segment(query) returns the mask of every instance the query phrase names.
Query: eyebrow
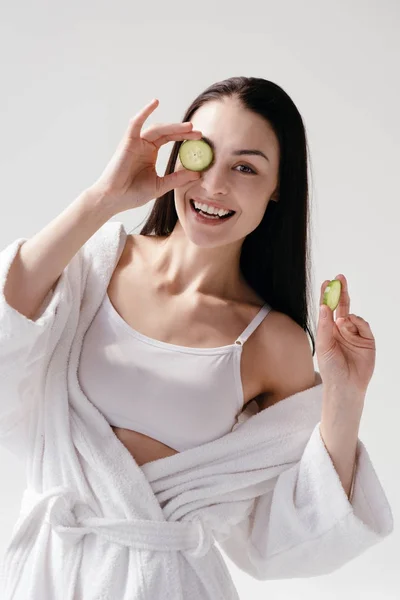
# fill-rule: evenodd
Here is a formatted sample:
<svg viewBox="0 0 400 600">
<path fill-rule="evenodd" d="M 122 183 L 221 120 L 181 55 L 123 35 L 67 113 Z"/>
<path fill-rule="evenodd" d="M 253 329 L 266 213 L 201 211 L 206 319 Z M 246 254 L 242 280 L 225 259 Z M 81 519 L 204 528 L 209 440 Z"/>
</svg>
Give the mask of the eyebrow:
<svg viewBox="0 0 400 600">
<path fill-rule="evenodd" d="M 268 157 L 261 151 L 257 149 L 243 149 L 239 150 L 233 151 L 233 155 L 258 155 L 263 157 L 269 162 L 270 162 Z M 215 145 L 210 139 L 205 136 L 202 136 L 202 140 L 209 144 L 213 151 L 215 151 Z"/>
</svg>

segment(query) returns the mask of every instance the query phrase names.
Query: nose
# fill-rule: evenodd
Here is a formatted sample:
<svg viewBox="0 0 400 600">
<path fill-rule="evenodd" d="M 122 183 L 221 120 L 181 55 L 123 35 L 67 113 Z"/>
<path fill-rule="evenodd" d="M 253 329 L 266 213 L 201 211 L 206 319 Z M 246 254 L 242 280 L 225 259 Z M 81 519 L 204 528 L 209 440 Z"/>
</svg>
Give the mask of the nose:
<svg viewBox="0 0 400 600">
<path fill-rule="evenodd" d="M 211 198 L 213 196 L 218 194 L 222 194 L 224 195 L 228 193 L 229 187 L 226 175 L 223 168 L 213 164 L 207 169 L 202 173 L 201 184 L 203 188 L 206 192 L 206 195 Z"/>
</svg>

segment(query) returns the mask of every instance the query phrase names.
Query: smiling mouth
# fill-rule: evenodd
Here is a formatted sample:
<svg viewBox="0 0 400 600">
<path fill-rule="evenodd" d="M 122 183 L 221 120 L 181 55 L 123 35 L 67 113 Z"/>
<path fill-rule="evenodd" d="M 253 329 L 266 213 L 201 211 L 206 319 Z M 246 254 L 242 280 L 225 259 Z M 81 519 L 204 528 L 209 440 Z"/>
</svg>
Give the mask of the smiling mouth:
<svg viewBox="0 0 400 600">
<path fill-rule="evenodd" d="M 212 215 L 208 213 L 203 212 L 202 210 L 195 207 L 194 202 L 191 198 L 190 203 L 193 209 L 197 213 L 209 218 L 214 219 L 224 220 L 229 218 L 235 214 L 235 211 L 231 211 L 226 215 L 220 216 L 216 214 Z"/>
</svg>

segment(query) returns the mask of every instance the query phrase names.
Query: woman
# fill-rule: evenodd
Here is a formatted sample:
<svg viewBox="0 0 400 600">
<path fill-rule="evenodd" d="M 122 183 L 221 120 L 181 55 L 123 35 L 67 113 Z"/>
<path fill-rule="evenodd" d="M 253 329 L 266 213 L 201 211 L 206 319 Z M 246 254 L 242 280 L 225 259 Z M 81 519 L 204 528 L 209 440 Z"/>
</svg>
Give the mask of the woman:
<svg viewBox="0 0 400 600">
<path fill-rule="evenodd" d="M 0 374 L 11 411 L 0 417 L 1 442 L 29 462 L 28 487 L 3 567 L 5 598 L 26 598 L 27 590 L 41 598 L 153 598 L 157 597 L 238 598 L 212 539 L 217 540 L 240 568 L 258 579 L 312 575 L 331 572 L 392 531 L 390 508 L 358 433 L 365 393 L 374 368 L 375 344 L 368 323 L 350 313 L 346 278 L 341 275 L 342 291 L 335 324 L 332 311 L 319 323 L 316 346 L 323 386 L 317 385 L 308 340 L 307 276 L 307 180 L 305 132 L 298 110 L 279 86 L 260 78 L 233 78 L 209 87 L 188 109 L 183 123 L 142 127 L 157 105 L 155 100 L 135 115 L 115 154 L 101 177 L 56 219 L 30 240 L 18 239 L 0 254 L 1 305 Z M 182 141 L 202 139 L 213 148 L 213 162 L 202 172 L 187 171 L 177 157 Z M 121 225 L 106 223 L 114 214 L 143 205 L 156 196 L 156 204 L 140 235 L 128 236 Z M 159 148 L 170 140 L 175 142 L 165 177 L 158 177 L 155 168 Z M 238 417 L 253 399 L 260 411 L 237 429 Z"/>
<path fill-rule="evenodd" d="M 185 388 L 179 394 L 180 382 L 171 377 L 164 384 L 165 397 L 161 407 L 159 397 L 151 396 L 146 403 L 147 415 L 128 407 L 109 415 L 115 432 L 141 464 L 218 437 L 231 429 L 240 412 L 253 398 L 261 409 L 291 394 L 311 387 L 315 380 L 313 361 L 304 327 L 307 323 L 306 282 L 306 228 L 308 216 L 305 136 L 300 117 L 283 91 L 270 82 L 236 78 L 214 85 L 193 102 L 185 115 L 183 125 L 151 126 L 142 136 L 143 147 L 130 146 L 144 182 L 118 180 L 107 172 L 96 185 L 104 188 L 108 197 L 114 195 L 116 207 L 125 197 L 125 205 L 136 206 L 158 193 L 155 206 L 140 234 L 128 237 L 125 251 L 111 281 L 106 302 L 113 317 L 113 306 L 131 328 L 162 343 L 161 373 L 153 366 L 154 393 L 179 351 L 179 369 L 191 373 L 190 403 Z M 204 138 L 214 146 L 214 161 L 202 174 L 186 173 L 177 155 L 181 142 L 176 142 L 166 172 L 187 175 L 187 181 L 175 189 L 160 192 L 154 170 L 155 147 L 175 136 L 160 137 L 168 131 L 194 139 Z M 99 346 L 96 332 L 92 332 L 87 343 L 90 348 L 83 356 L 81 367 L 83 386 L 91 363 L 95 371 L 101 359 L 93 354 Z M 201 217 L 198 206 L 203 205 L 233 211 L 233 215 L 225 219 Z M 290 150 L 285 148 L 281 159 L 279 138 L 284 122 L 291 135 Z M 98 399 L 101 395 L 100 382 L 90 376 L 86 388 L 87 396 Z M 291 176 L 282 186 L 283 198 L 278 207 L 279 164 Z M 248 338 L 242 345 L 239 361 L 232 345 L 249 325 Z M 193 348 L 209 349 L 225 346 L 225 354 L 193 353 Z M 137 349 L 148 354 L 149 364 L 155 349 L 141 340 Z M 142 112 L 141 118 L 148 116 L 158 106 L 156 101 Z M 206 391 L 207 402 L 200 402 L 198 396 Z M 150 189 L 137 191 L 137 185 L 150 185 Z M 134 414 L 136 422 L 129 427 L 129 416 Z M 273 109 L 280 98 L 281 110 Z M 159 423 L 154 422 L 153 414 L 159 414 Z M 101 407 L 107 412 L 107 398 Z M 158 435 L 145 435 L 153 429 Z M 186 347 L 192 348 L 185 357 Z"/>
</svg>

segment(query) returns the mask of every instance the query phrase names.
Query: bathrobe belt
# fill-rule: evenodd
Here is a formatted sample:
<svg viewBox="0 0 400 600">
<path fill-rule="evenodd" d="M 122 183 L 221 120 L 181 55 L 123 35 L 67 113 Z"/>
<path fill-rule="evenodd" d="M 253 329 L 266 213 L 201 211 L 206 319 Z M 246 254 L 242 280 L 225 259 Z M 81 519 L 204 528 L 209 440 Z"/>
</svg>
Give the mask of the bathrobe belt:
<svg viewBox="0 0 400 600">
<path fill-rule="evenodd" d="M 215 542 L 210 529 L 204 525 L 200 519 L 196 518 L 191 521 L 163 521 L 139 519 L 113 519 L 105 517 L 97 517 L 87 503 L 80 501 L 75 492 L 68 487 L 58 486 L 50 489 L 43 493 L 39 493 L 29 488 L 24 491 L 21 507 L 21 515 L 15 526 L 13 534 L 13 543 L 18 544 L 28 527 L 32 528 L 34 522 L 38 523 L 38 529 L 43 519 L 52 526 L 53 530 L 69 545 L 75 545 L 87 534 L 93 533 L 102 536 L 112 542 L 138 549 L 158 551 L 181 551 L 195 557 L 204 556 Z"/>
</svg>

